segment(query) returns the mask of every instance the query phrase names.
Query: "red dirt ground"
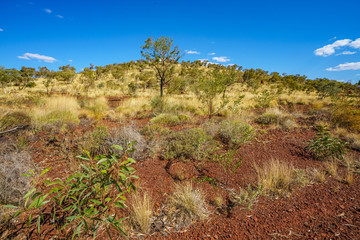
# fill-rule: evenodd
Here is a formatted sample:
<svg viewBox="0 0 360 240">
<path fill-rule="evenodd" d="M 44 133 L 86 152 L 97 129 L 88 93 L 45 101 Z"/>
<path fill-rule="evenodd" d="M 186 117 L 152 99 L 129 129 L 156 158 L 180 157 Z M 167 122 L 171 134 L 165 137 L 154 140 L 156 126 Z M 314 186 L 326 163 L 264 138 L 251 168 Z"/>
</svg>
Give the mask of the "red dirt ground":
<svg viewBox="0 0 360 240">
<path fill-rule="evenodd" d="M 348 185 L 335 178 L 329 178 L 322 184 L 317 183 L 296 189 L 290 198 L 273 199 L 260 197 L 251 210 L 246 210 L 240 206 L 234 208 L 226 214 L 221 214 L 217 212 L 211 202 L 215 196 L 221 194 L 225 199 L 229 199 L 228 193 L 221 188 L 212 186 L 209 182 L 194 183 L 205 192 L 210 209 L 212 213 L 207 222 L 196 222 L 183 232 L 174 232 L 168 235 L 160 233 L 155 233 L 141 238 L 150 239 L 360 239 L 360 179 L 357 174 L 352 184 Z M 236 156 L 242 159 L 242 166 L 230 179 L 226 187 L 236 189 L 240 186 L 245 187 L 249 184 L 256 185 L 257 180 L 254 164 L 260 165 L 272 159 L 277 159 L 291 163 L 297 168 L 305 169 L 314 167 L 324 169 L 323 162 L 312 159 L 310 155 L 303 150 L 306 142 L 316 134 L 314 130 L 302 127 L 291 130 L 277 129 L 267 129 L 260 131 L 256 138 L 239 149 Z M 200 179 L 204 175 L 217 179 L 222 185 L 226 181 L 224 171 L 214 163 L 205 163 L 200 172 L 197 164 L 191 161 L 187 162 L 162 160 L 155 158 L 135 163 L 136 174 L 140 177 L 140 188 L 151 193 L 158 212 L 168 196 L 172 191 L 174 182 L 180 181 L 179 175 L 186 180 Z M 39 133 L 33 138 L 32 152 L 34 159 L 42 168 L 53 167 L 49 174 L 53 177 L 66 176 L 70 164 L 63 157 L 58 142 L 64 141 L 61 135 L 56 143 L 49 143 L 49 136 L 44 133 Z M 52 233 L 45 236 L 45 231 L 39 235 L 34 233 L 30 235 L 30 239 L 48 239 L 55 237 Z M 80 128 L 73 132 L 73 136 L 83 134 L 86 129 Z M 148 119 L 134 121 L 141 126 L 147 124 Z M 343 169 L 339 170 L 339 177 L 343 176 Z M 115 122 L 106 125 L 116 126 Z M 358 156 L 360 152 L 352 152 Z"/>
</svg>

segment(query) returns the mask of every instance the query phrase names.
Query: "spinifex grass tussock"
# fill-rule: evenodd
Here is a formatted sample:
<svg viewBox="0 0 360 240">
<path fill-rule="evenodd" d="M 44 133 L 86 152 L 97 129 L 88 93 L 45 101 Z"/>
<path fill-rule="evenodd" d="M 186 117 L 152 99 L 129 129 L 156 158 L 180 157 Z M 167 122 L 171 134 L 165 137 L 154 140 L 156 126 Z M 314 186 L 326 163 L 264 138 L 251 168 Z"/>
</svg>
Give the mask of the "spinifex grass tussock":
<svg viewBox="0 0 360 240">
<path fill-rule="evenodd" d="M 33 110 L 33 116 L 35 120 L 35 127 L 40 128 L 44 125 L 49 124 L 54 124 L 61 127 L 65 124 L 71 123 L 76 124 L 80 122 L 78 118 L 78 111 L 80 108 L 76 98 L 67 96 L 59 96 L 57 97 L 51 97 L 46 99 L 44 104 L 40 107 Z"/>
<path fill-rule="evenodd" d="M 255 165 L 256 170 L 258 179 L 258 184 L 264 189 L 265 193 L 279 197 L 283 196 L 287 196 L 291 193 L 296 182 L 296 176 L 294 167 L 290 164 L 276 160 L 272 160 L 267 162 L 261 167 Z"/>
<path fill-rule="evenodd" d="M 192 183 L 188 182 L 187 183 L 177 184 L 175 186 L 175 190 L 170 197 L 168 201 L 168 206 L 170 209 L 168 213 L 170 218 L 174 220 L 176 224 L 178 229 L 182 229 L 188 226 L 196 219 L 204 220 L 209 214 L 209 212 L 206 205 L 204 193 L 199 189 L 194 187 Z"/>
<path fill-rule="evenodd" d="M 130 211 L 131 209 L 130 218 L 130 222 L 133 228 L 136 232 L 139 232 L 145 234 L 149 232 L 152 223 L 152 219 L 151 218 L 153 214 L 153 202 L 149 194 L 145 192 L 141 193 L 138 191 L 132 195 L 131 200 Z"/>
</svg>

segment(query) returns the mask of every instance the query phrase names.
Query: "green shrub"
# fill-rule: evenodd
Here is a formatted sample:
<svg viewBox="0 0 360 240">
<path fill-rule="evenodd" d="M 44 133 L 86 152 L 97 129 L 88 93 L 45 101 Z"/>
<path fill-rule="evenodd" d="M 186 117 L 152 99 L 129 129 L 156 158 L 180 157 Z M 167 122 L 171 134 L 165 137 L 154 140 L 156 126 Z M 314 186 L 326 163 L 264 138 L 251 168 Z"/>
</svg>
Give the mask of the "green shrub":
<svg viewBox="0 0 360 240">
<path fill-rule="evenodd" d="M 98 126 L 93 131 L 86 134 L 85 135 L 83 139 L 79 144 L 79 147 L 82 152 L 89 151 L 90 155 L 93 156 L 99 154 L 103 154 L 107 151 L 107 147 L 105 144 L 107 139 L 109 135 L 109 132 L 106 126 Z"/>
<path fill-rule="evenodd" d="M 38 176 L 32 174 L 28 174 L 29 177 L 35 177 L 34 182 L 42 188 L 34 188 L 25 195 L 25 203 L 14 216 L 24 213 L 28 214 L 27 224 L 35 223 L 39 232 L 44 221 L 46 215 L 51 216 L 56 228 L 62 227 L 63 228 L 72 229 L 73 237 L 82 235 L 82 239 L 91 236 L 96 239 L 97 230 L 105 228 L 111 240 L 110 232 L 117 231 L 116 235 L 124 233 L 121 227 L 124 216 L 119 215 L 116 210 L 118 208 L 127 208 L 125 194 L 131 192 L 131 189 L 135 189 L 132 180 L 138 177 L 134 175 L 135 170 L 131 165 L 135 162 L 133 159 L 127 158 L 125 153 L 120 156 L 113 153 L 108 155 L 99 155 L 94 158 L 82 156 L 78 158 L 83 160 L 80 171 L 76 172 L 64 180 L 57 178 L 53 181 L 46 180 L 42 182 L 37 182 L 41 176 L 50 170 L 50 168 L 46 169 Z M 121 146 L 115 146 L 113 147 L 121 150 Z M 11 205 L 7 207 L 16 208 L 17 207 Z"/>
<path fill-rule="evenodd" d="M 163 136 L 170 134 L 171 130 L 169 129 L 156 124 L 152 124 L 154 125 L 147 125 L 142 129 L 140 131 L 141 134 L 144 135 L 147 140 L 150 141 L 157 139 L 158 139 Z"/>
<path fill-rule="evenodd" d="M 206 154 L 203 148 L 205 144 L 212 138 L 206 134 L 202 129 L 190 129 L 186 130 L 177 132 L 173 132 L 170 136 L 163 152 L 162 155 L 163 158 L 168 159 L 181 158 L 198 159 L 202 157 L 202 154 Z"/>
<path fill-rule="evenodd" d="M 266 90 L 264 90 L 254 98 L 255 102 L 256 102 L 255 107 L 260 108 L 266 108 L 270 106 L 272 100 L 273 101 L 275 98 L 275 93 L 272 91 Z"/>
<path fill-rule="evenodd" d="M 161 113 L 165 112 L 168 107 L 168 105 L 166 101 L 163 97 L 157 96 L 150 100 L 150 105 L 152 109 L 155 113 Z"/>
<path fill-rule="evenodd" d="M 242 163 L 242 159 L 237 159 L 235 158 L 236 150 L 233 149 L 225 153 L 214 153 L 209 161 L 217 163 L 220 167 L 224 170 L 226 179 L 225 184 L 228 184 L 230 177 L 231 174 L 235 174 L 237 170 L 241 167 Z"/>
<path fill-rule="evenodd" d="M 224 120 L 226 121 L 221 122 L 218 130 L 217 137 L 225 144 L 233 146 L 239 146 L 244 143 L 248 141 L 249 141 L 255 137 L 255 132 L 253 127 L 246 123 L 238 121 Z"/>
<path fill-rule="evenodd" d="M 150 120 L 151 123 L 157 123 L 171 125 L 176 125 L 181 123 L 186 122 L 190 120 L 190 118 L 188 115 L 182 114 L 176 115 L 168 113 L 162 113 L 155 117 Z"/>
<path fill-rule="evenodd" d="M 276 124 L 277 123 L 279 119 L 278 115 L 277 115 L 273 113 L 265 113 L 255 118 L 255 122 L 259 124 L 269 125 L 274 124 Z"/>
<path fill-rule="evenodd" d="M 18 111 L 14 111 L 16 112 L 11 112 L 4 115 L 0 120 L 0 131 L 4 131 L 12 129 L 16 127 L 22 127 L 27 126 L 31 124 L 31 119 L 29 115 L 28 115 L 24 112 Z"/>
<path fill-rule="evenodd" d="M 323 159 L 330 158 L 334 159 L 336 158 L 341 159 L 346 152 L 346 148 L 349 144 L 341 140 L 330 136 L 330 130 L 323 126 L 317 126 L 318 132 L 314 139 L 308 141 L 308 145 L 304 148 L 310 152 L 318 159 Z"/>
</svg>

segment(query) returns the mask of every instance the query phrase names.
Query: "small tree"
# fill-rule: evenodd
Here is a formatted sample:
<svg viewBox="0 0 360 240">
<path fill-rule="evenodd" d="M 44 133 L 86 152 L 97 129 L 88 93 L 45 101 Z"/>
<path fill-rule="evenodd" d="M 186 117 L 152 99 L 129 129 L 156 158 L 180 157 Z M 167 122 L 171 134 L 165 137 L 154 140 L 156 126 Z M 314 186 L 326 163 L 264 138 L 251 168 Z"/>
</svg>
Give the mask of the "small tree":
<svg viewBox="0 0 360 240">
<path fill-rule="evenodd" d="M 16 81 L 17 85 L 19 88 L 19 90 L 22 90 L 26 88 L 27 87 L 31 87 L 35 85 L 34 80 L 36 73 L 36 72 L 35 68 L 28 67 L 24 67 L 24 65 L 19 72 L 19 76 L 16 77 Z"/>
<path fill-rule="evenodd" d="M 65 65 L 67 66 L 63 66 L 59 67 L 59 70 L 61 70 L 56 73 L 56 79 L 59 81 L 66 82 L 64 83 L 70 84 L 72 83 L 76 75 L 76 71 L 75 67 L 69 66 L 71 65 Z"/>
<path fill-rule="evenodd" d="M 210 69 L 201 75 L 198 82 L 195 87 L 195 93 L 202 102 L 207 106 L 209 119 L 216 113 L 222 109 L 227 105 L 229 101 L 225 97 L 221 99 L 221 104 L 216 107 L 214 102 L 215 98 L 221 94 L 223 94 L 227 86 L 224 82 L 223 79 L 224 76 L 219 67 L 214 67 L 216 68 Z"/>
<path fill-rule="evenodd" d="M 56 72 L 55 71 L 51 71 L 46 67 L 39 67 L 39 69 L 36 73 L 36 77 L 44 78 L 44 79 L 43 83 L 46 88 L 47 94 L 49 95 L 53 90 L 55 83 Z"/>
<path fill-rule="evenodd" d="M 173 46 L 173 40 L 167 37 L 162 37 L 155 40 L 151 37 L 145 41 L 145 45 L 141 47 L 141 53 L 143 57 L 147 60 L 150 65 L 155 71 L 157 79 L 160 81 L 160 96 L 163 97 L 163 91 L 164 85 L 166 85 L 171 79 L 175 69 L 175 65 L 179 60 L 182 56 L 180 51 L 177 46 Z"/>
</svg>

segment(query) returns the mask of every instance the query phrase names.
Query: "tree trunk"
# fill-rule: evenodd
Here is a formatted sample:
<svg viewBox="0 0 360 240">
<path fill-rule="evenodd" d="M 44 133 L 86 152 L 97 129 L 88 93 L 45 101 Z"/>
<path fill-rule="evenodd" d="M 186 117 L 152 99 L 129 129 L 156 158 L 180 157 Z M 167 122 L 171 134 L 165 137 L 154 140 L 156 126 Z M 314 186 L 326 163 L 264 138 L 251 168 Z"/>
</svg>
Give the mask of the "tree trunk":
<svg viewBox="0 0 360 240">
<path fill-rule="evenodd" d="M 163 97 L 163 89 L 164 81 L 165 80 L 161 79 L 160 90 L 160 96 Z"/>
</svg>

